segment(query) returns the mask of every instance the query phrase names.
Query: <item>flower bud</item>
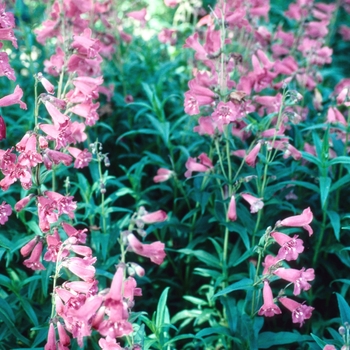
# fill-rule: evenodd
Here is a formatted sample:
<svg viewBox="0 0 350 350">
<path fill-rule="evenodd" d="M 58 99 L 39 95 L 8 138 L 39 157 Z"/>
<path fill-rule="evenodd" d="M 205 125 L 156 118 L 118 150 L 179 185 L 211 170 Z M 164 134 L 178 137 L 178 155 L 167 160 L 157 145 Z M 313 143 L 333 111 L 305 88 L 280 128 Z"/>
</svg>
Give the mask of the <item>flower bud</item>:
<svg viewBox="0 0 350 350">
<path fill-rule="evenodd" d="M 0 142 L 1 140 L 6 138 L 6 125 L 4 120 L 2 116 L 0 114 Z"/>
</svg>

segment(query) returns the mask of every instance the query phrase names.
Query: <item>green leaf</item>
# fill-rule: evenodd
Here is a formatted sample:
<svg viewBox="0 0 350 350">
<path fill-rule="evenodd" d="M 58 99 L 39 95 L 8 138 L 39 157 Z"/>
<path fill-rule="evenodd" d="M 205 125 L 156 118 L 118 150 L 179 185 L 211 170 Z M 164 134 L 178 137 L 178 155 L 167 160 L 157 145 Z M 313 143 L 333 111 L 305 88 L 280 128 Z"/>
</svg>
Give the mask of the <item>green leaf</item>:
<svg viewBox="0 0 350 350">
<path fill-rule="evenodd" d="M 5 324 L 9 331 L 16 337 L 25 344 L 29 346 L 31 342 L 20 333 L 15 325 L 14 316 L 12 310 L 8 304 L 4 299 L 0 299 L 0 318 Z"/>
<path fill-rule="evenodd" d="M 270 332 L 263 332 L 259 334 L 258 341 L 258 348 L 261 349 L 267 349 L 273 346 L 277 345 L 281 345 L 290 344 L 296 342 L 300 342 L 300 343 L 311 340 L 312 339 L 310 336 L 306 335 L 302 335 L 298 332 L 293 333 L 291 332 L 280 332 L 276 333 Z"/>
<path fill-rule="evenodd" d="M 155 323 L 157 330 L 161 331 L 161 327 L 166 323 L 169 323 L 170 321 L 168 318 L 168 310 L 166 305 L 169 288 L 170 287 L 166 287 L 162 293 L 159 300 L 156 313 L 156 319 Z"/>
<path fill-rule="evenodd" d="M 23 298 L 19 298 L 20 302 L 24 310 L 29 318 L 36 327 L 40 325 L 39 324 L 36 314 L 36 313 L 31 305 L 27 300 Z"/>
<path fill-rule="evenodd" d="M 189 255 L 193 255 L 199 260 L 211 267 L 215 267 L 219 269 L 221 269 L 221 265 L 219 260 L 214 256 L 205 251 L 201 250 L 179 249 L 181 250 L 177 250 L 178 253 L 181 253 Z"/>
<path fill-rule="evenodd" d="M 157 135 L 157 131 L 150 129 L 141 128 L 141 129 L 129 131 L 124 133 L 117 138 L 116 143 L 119 143 L 121 139 L 127 136 L 139 134 L 144 134 Z"/>
<path fill-rule="evenodd" d="M 340 294 L 336 293 L 338 304 L 340 315 L 342 322 L 342 324 L 345 324 L 345 322 L 350 322 L 350 308 L 348 304 L 345 300 Z"/>
<path fill-rule="evenodd" d="M 234 267 L 238 265 L 245 260 L 251 256 L 254 252 L 254 247 L 248 250 L 238 259 L 234 262 L 233 261 L 233 265 Z"/>
<path fill-rule="evenodd" d="M 319 180 L 320 190 L 321 200 L 321 204 L 322 208 L 324 208 L 327 200 L 331 185 L 332 181 L 329 177 L 320 177 Z"/>
<path fill-rule="evenodd" d="M 341 156 L 337 157 L 333 159 L 328 162 L 330 164 L 328 165 L 341 164 L 350 164 L 350 157 L 346 156 Z"/>
<path fill-rule="evenodd" d="M 311 333 L 310 334 L 311 336 L 319 346 L 323 349 L 327 344 L 327 343 L 317 336 Z"/>
<path fill-rule="evenodd" d="M 346 175 L 337 181 L 332 184 L 330 191 L 331 192 L 343 186 L 349 182 L 350 182 L 350 174 L 348 174 Z"/>
<path fill-rule="evenodd" d="M 320 160 L 318 158 L 311 154 L 307 152 L 301 150 L 302 158 L 314 164 L 320 169 L 322 168 L 322 164 Z"/>
<path fill-rule="evenodd" d="M 228 328 L 221 326 L 217 326 L 219 327 L 215 327 L 205 328 L 199 331 L 196 335 L 196 337 L 203 337 L 214 334 L 219 334 L 227 336 L 231 336 L 230 332 Z"/>
<path fill-rule="evenodd" d="M 340 239 L 340 217 L 338 213 L 333 211 L 327 211 L 327 215 L 329 216 L 334 233 L 335 237 L 339 242 Z"/>
<path fill-rule="evenodd" d="M 237 282 L 236 282 L 225 288 L 221 291 L 215 294 L 213 297 L 216 297 L 227 294 L 233 291 L 240 290 L 249 290 L 253 288 L 253 281 L 252 279 L 244 278 L 243 279 Z"/>
<path fill-rule="evenodd" d="M 209 304 L 205 301 L 201 299 L 194 297 L 186 295 L 182 297 L 184 298 L 184 299 L 196 305 L 204 306 Z"/>
<path fill-rule="evenodd" d="M 177 341 L 185 339 L 193 339 L 196 337 L 192 334 L 182 334 L 184 335 L 180 335 L 173 337 L 172 338 L 172 339 L 164 344 L 163 347 L 164 348 Z"/>
</svg>

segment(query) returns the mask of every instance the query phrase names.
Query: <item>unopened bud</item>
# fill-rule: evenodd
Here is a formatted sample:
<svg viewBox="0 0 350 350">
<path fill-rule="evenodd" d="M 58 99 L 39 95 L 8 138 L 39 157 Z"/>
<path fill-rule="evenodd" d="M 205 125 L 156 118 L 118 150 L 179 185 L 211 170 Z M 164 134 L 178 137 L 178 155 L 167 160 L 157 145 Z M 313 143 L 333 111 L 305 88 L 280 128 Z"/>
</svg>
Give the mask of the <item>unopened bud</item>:
<svg viewBox="0 0 350 350">
<path fill-rule="evenodd" d="M 48 142 L 45 137 L 41 136 L 39 136 L 39 147 L 42 149 L 46 149 L 48 146 Z"/>
<path fill-rule="evenodd" d="M 137 233 L 143 238 L 147 236 L 147 232 L 145 230 L 141 229 L 137 229 Z"/>
<path fill-rule="evenodd" d="M 341 335 L 345 335 L 346 331 L 345 327 L 344 326 L 340 326 L 338 330 L 339 334 Z"/>
<path fill-rule="evenodd" d="M 139 265 L 135 263 L 130 263 L 130 264 L 136 273 L 139 277 L 143 277 L 145 274 L 145 270 Z"/>
<path fill-rule="evenodd" d="M 6 125 L 4 120 L 2 116 L 0 114 L 0 142 L 1 140 L 6 138 Z"/>
<path fill-rule="evenodd" d="M 110 162 L 108 157 L 106 156 L 108 155 L 105 155 L 104 160 L 104 164 L 107 168 L 108 167 L 110 166 Z"/>
</svg>

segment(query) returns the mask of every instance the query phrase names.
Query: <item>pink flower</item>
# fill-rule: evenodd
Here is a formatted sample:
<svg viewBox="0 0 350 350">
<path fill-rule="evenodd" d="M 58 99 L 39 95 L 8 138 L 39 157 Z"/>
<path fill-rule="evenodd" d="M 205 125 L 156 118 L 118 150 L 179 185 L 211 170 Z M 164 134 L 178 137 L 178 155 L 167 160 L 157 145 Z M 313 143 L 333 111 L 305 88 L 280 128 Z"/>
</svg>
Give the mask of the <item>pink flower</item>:
<svg viewBox="0 0 350 350">
<path fill-rule="evenodd" d="M 79 54 L 88 58 L 95 58 L 100 51 L 101 49 L 101 44 L 99 40 L 91 38 L 92 32 L 90 28 L 85 28 L 83 33 L 80 35 L 74 35 L 73 40 L 73 42 L 71 46 L 75 49 L 76 49 Z"/>
<path fill-rule="evenodd" d="M 115 339 L 107 335 L 107 337 L 105 338 L 101 338 L 98 343 L 102 350 L 123 350 L 123 348 L 117 343 Z"/>
<path fill-rule="evenodd" d="M 67 154 L 57 151 L 48 149 L 46 152 L 46 154 L 48 157 L 54 164 L 58 164 L 62 162 L 64 165 L 69 166 L 73 160 L 71 156 Z M 44 162 L 45 164 L 45 160 L 44 158 Z M 45 165 L 46 167 L 46 164 Z"/>
<path fill-rule="evenodd" d="M 261 144 L 262 143 L 258 142 L 249 153 L 246 157 L 245 160 L 246 164 L 252 167 L 255 167 L 257 158 L 257 156 L 261 148 Z"/>
<path fill-rule="evenodd" d="M 82 168 L 88 166 L 90 162 L 92 159 L 92 155 L 87 149 L 81 150 L 77 148 L 73 147 L 68 147 L 68 150 L 76 159 L 74 163 L 74 168 Z"/>
<path fill-rule="evenodd" d="M 64 266 L 68 268 L 71 272 L 83 280 L 87 282 L 94 280 L 95 274 L 95 267 L 91 265 L 96 262 L 96 258 L 88 257 L 81 258 L 79 257 L 73 257 L 66 260 L 62 263 L 62 266 Z"/>
<path fill-rule="evenodd" d="M 7 53 L 5 52 L 0 52 L 0 76 L 7 76 L 7 78 L 14 81 L 16 80 L 15 73 L 12 67 L 10 66 L 9 62 L 9 58 Z"/>
<path fill-rule="evenodd" d="M 165 6 L 173 8 L 177 6 L 179 2 L 179 0 L 164 0 L 164 2 Z"/>
<path fill-rule="evenodd" d="M 144 8 L 138 11 L 133 11 L 126 14 L 128 18 L 129 17 L 139 21 L 143 27 L 146 22 L 146 20 L 145 18 L 147 14 L 147 10 L 148 9 Z"/>
<path fill-rule="evenodd" d="M 23 92 L 21 88 L 20 88 L 18 84 L 15 89 L 13 94 L 8 95 L 0 99 L 0 106 L 2 107 L 9 106 L 15 104 L 19 104 L 21 109 L 27 109 L 27 107 L 25 103 L 21 101 L 22 95 L 23 97 Z"/>
<path fill-rule="evenodd" d="M 303 289 L 305 291 L 310 290 L 311 286 L 308 282 L 314 280 L 315 276 L 314 269 L 310 268 L 305 271 L 305 267 L 300 270 L 293 269 L 289 268 L 290 269 L 282 268 L 278 268 L 278 269 L 274 271 L 274 274 L 287 281 L 294 283 L 294 290 L 293 294 L 295 295 L 299 295 Z"/>
<path fill-rule="evenodd" d="M 33 270 L 45 270 L 45 268 L 41 262 L 40 261 L 41 256 L 43 248 L 43 244 L 42 241 L 39 241 L 34 248 L 29 259 L 24 260 L 23 264 L 28 268 L 30 268 Z"/>
<path fill-rule="evenodd" d="M 293 323 L 300 323 L 300 327 L 304 324 L 305 320 L 310 318 L 312 316 L 312 312 L 314 309 L 313 307 L 305 305 L 306 304 L 301 304 L 293 300 L 286 297 L 281 297 L 279 300 L 286 308 L 292 312 L 292 317 Z"/>
<path fill-rule="evenodd" d="M 15 205 L 14 209 L 18 212 L 22 210 L 26 207 L 33 196 L 33 194 L 31 194 L 23 198 L 15 204 Z"/>
<path fill-rule="evenodd" d="M 194 127 L 193 130 L 193 131 L 198 133 L 200 135 L 206 134 L 209 135 L 214 135 L 215 133 L 215 131 L 216 123 L 214 123 L 211 117 L 200 117 L 198 120 L 199 125 Z"/>
<path fill-rule="evenodd" d="M 37 79 L 40 81 L 47 92 L 47 93 L 52 94 L 54 93 L 54 88 L 53 84 L 52 84 L 43 76 L 41 72 L 40 71 L 37 75 Z"/>
<path fill-rule="evenodd" d="M 198 157 L 200 162 L 198 164 L 197 159 L 198 158 L 188 158 L 188 159 L 185 165 L 187 169 L 185 173 L 185 177 L 187 178 L 192 176 L 192 172 L 194 171 L 199 172 L 205 172 L 213 168 L 213 165 L 211 161 L 205 153 L 203 153 Z"/>
<path fill-rule="evenodd" d="M 277 256 L 280 260 L 284 260 L 284 259 L 288 261 L 295 260 L 299 257 L 297 256 L 304 251 L 303 241 L 302 240 L 297 238 L 298 236 L 296 235 L 292 238 L 289 236 L 285 234 L 278 232 L 274 232 L 270 234 L 281 247 L 279 251 Z"/>
<path fill-rule="evenodd" d="M 211 115 L 213 119 L 217 124 L 222 125 L 226 125 L 236 120 L 238 115 L 237 108 L 233 103 L 229 101 L 229 102 L 225 103 L 221 101 L 220 101 L 215 110 Z"/>
<path fill-rule="evenodd" d="M 0 114 L 0 141 L 6 138 L 6 125 L 4 120 L 2 116 Z"/>
<path fill-rule="evenodd" d="M 338 109 L 334 107 L 330 107 L 328 110 L 327 117 L 327 122 L 332 123 L 336 123 L 338 122 L 346 126 L 347 124 L 346 120 L 343 115 Z"/>
<path fill-rule="evenodd" d="M 264 262 L 262 264 L 263 268 L 264 266 L 263 275 L 268 274 L 270 274 L 272 269 L 277 263 L 281 261 L 281 259 L 277 257 L 271 255 L 267 255 L 265 258 Z"/>
<path fill-rule="evenodd" d="M 35 237 L 22 247 L 20 250 L 21 255 L 24 257 L 28 256 L 32 251 L 33 249 L 36 245 L 38 241 L 39 236 L 35 236 Z"/>
<path fill-rule="evenodd" d="M 263 299 L 264 303 L 261 307 L 258 313 L 259 316 L 263 315 L 267 317 L 272 317 L 276 314 L 281 314 L 281 311 L 279 307 L 274 303 L 272 291 L 268 281 L 266 280 L 264 281 L 263 294 Z"/>
<path fill-rule="evenodd" d="M 236 204 L 235 197 L 234 194 L 231 198 L 229 205 L 228 212 L 227 214 L 228 220 L 232 221 L 236 221 L 237 219 Z"/>
<path fill-rule="evenodd" d="M 168 217 L 166 213 L 162 210 L 158 210 L 158 211 L 150 213 L 146 213 L 138 218 L 142 221 L 142 222 L 146 224 L 150 224 L 158 222 L 162 222 L 166 220 L 167 220 Z"/>
<path fill-rule="evenodd" d="M 176 37 L 176 30 L 175 30 L 164 28 L 158 35 L 158 40 L 162 43 L 168 43 L 171 45 L 175 45 L 177 40 Z"/>
<path fill-rule="evenodd" d="M 324 346 L 323 350 L 337 350 L 337 349 L 334 345 L 326 344 L 328 345 Z"/>
<path fill-rule="evenodd" d="M 86 232 L 88 231 L 87 229 L 79 230 L 76 229 L 72 226 L 71 225 L 64 222 L 62 224 L 63 229 L 69 237 L 73 237 L 77 238 L 78 241 L 76 242 L 84 244 L 86 241 L 86 236 L 87 238 Z"/>
<path fill-rule="evenodd" d="M 252 213 L 256 213 L 264 207 L 264 205 L 263 201 L 259 198 L 257 198 L 247 193 L 242 193 L 241 195 L 243 199 L 247 201 L 250 205 L 250 212 Z"/>
<path fill-rule="evenodd" d="M 129 235 L 128 233 L 127 239 L 129 243 L 129 249 L 137 254 L 151 259 L 151 261 L 159 265 L 162 264 L 163 261 L 166 255 L 164 251 L 164 247 L 165 247 L 164 243 L 159 242 L 159 241 L 149 244 L 144 244 L 139 241 L 131 232 Z"/>
<path fill-rule="evenodd" d="M 1 205 L 0 206 L 0 224 L 3 225 L 8 221 L 8 217 L 12 214 L 12 210 L 11 206 L 4 201 L 3 201 Z"/>
<path fill-rule="evenodd" d="M 36 148 L 37 142 L 36 137 L 33 133 L 28 139 L 25 146 L 25 150 L 19 155 L 18 160 L 18 164 L 32 168 L 43 162 L 43 157 L 37 151 L 37 146 Z"/>
<path fill-rule="evenodd" d="M 292 216 L 287 218 L 283 220 L 278 223 L 279 226 L 302 227 L 306 230 L 308 231 L 310 237 L 312 235 L 313 231 L 310 225 L 309 225 L 313 219 L 313 215 L 309 207 L 305 209 L 301 215 Z"/>
<path fill-rule="evenodd" d="M 166 181 L 174 175 L 174 172 L 168 169 L 164 168 L 161 168 L 157 170 L 157 174 L 158 175 L 154 176 L 153 181 L 156 183 L 158 183 Z"/>
<path fill-rule="evenodd" d="M 47 245 L 47 251 L 44 255 L 43 259 L 46 261 L 50 261 L 55 262 L 57 261 L 57 256 L 60 248 L 62 244 L 62 242 L 57 229 L 54 229 L 54 233 L 52 235 L 48 234 L 46 237 Z M 67 256 L 68 256 L 69 252 L 66 248 L 62 253 L 61 255 L 61 259 Z"/>
<path fill-rule="evenodd" d="M 44 350 L 56 350 L 56 336 L 54 326 L 52 323 L 50 323 L 48 335 L 47 340 L 47 342 L 44 348 Z"/>
<path fill-rule="evenodd" d="M 58 349 L 61 350 L 61 346 L 66 347 L 70 345 L 70 337 L 69 337 L 61 323 L 58 320 L 57 324 L 57 328 L 59 337 Z"/>
</svg>

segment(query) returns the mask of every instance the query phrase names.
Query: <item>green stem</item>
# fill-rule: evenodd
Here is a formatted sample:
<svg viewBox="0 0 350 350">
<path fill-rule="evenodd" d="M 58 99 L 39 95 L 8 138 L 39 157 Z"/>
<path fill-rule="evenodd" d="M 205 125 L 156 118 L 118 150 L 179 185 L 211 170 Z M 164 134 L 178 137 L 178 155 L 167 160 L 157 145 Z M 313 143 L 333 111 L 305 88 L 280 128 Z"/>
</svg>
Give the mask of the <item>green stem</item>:
<svg viewBox="0 0 350 350">
<path fill-rule="evenodd" d="M 319 254 L 323 239 L 326 228 L 327 210 L 327 204 L 326 202 L 325 206 L 322 211 L 323 215 L 322 218 L 321 231 L 318 237 L 316 245 L 315 252 L 313 258 L 313 265 L 311 266 L 316 266 L 316 263 L 318 259 Z"/>
</svg>

